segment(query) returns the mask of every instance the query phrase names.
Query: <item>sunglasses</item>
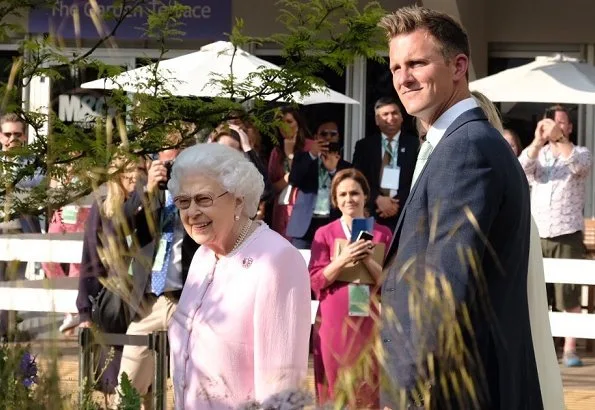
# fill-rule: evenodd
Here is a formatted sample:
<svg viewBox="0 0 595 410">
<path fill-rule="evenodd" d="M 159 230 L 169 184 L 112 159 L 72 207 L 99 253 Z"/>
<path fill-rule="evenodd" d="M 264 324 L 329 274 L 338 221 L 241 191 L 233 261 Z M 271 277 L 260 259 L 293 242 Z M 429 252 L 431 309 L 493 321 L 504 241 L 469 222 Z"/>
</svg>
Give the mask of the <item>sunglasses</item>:
<svg viewBox="0 0 595 410">
<path fill-rule="evenodd" d="M 181 210 L 187 210 L 191 205 L 193 200 L 199 209 L 204 209 L 208 208 L 212 206 L 215 200 L 222 197 L 228 193 L 226 190 L 225 192 L 214 198 L 212 196 L 203 194 L 198 194 L 193 196 L 183 195 L 176 196 L 174 199 L 174 203 L 177 208 Z"/>
<path fill-rule="evenodd" d="M 323 137 L 334 137 L 339 135 L 339 132 L 335 130 L 323 130 L 318 133 Z"/>
<path fill-rule="evenodd" d="M 21 132 L 2 132 L 2 133 L 5 137 L 10 139 L 10 138 L 14 136 L 16 138 L 20 138 L 25 134 Z"/>
</svg>

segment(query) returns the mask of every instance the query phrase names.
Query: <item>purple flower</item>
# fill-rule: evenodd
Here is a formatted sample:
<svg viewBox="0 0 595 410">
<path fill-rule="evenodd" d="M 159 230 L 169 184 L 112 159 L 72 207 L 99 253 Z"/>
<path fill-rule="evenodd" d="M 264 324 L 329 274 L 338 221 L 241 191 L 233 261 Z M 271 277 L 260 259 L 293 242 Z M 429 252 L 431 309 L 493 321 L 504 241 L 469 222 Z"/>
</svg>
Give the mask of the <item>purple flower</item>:
<svg viewBox="0 0 595 410">
<path fill-rule="evenodd" d="M 37 380 L 37 374 L 38 370 L 36 361 L 34 356 L 33 356 L 28 352 L 24 352 L 20 364 L 20 374 L 23 379 L 23 385 L 28 388 L 32 386 Z"/>
</svg>

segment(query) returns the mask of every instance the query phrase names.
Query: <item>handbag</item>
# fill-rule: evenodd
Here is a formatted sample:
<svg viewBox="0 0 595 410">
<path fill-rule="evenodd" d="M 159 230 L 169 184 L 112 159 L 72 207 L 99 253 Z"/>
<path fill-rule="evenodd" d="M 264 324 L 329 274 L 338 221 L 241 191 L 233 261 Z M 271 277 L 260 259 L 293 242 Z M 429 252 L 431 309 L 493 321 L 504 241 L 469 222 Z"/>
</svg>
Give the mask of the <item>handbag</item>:
<svg viewBox="0 0 595 410">
<path fill-rule="evenodd" d="M 106 333 L 116 333 L 125 334 L 129 325 L 134 317 L 134 313 L 128 302 L 117 292 L 111 290 L 104 286 L 95 297 L 89 296 L 91 303 L 91 320 L 102 331 Z"/>
</svg>

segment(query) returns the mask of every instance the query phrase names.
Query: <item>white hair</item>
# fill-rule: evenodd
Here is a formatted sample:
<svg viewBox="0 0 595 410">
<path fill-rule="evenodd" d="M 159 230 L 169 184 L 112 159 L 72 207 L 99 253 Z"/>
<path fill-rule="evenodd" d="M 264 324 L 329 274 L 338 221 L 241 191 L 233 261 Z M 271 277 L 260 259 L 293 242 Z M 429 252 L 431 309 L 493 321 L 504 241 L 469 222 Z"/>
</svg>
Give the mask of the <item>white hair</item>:
<svg viewBox="0 0 595 410">
<path fill-rule="evenodd" d="M 201 174 L 211 177 L 217 181 L 229 192 L 237 198 L 243 198 L 244 202 L 242 213 L 251 219 L 256 214 L 261 196 L 264 190 L 264 180 L 260 172 L 244 154 L 223 144 L 203 143 L 187 148 L 181 152 L 175 160 L 172 169 L 171 178 L 168 184 L 168 189 L 174 197 L 179 193 L 181 181 L 185 176 Z"/>
</svg>

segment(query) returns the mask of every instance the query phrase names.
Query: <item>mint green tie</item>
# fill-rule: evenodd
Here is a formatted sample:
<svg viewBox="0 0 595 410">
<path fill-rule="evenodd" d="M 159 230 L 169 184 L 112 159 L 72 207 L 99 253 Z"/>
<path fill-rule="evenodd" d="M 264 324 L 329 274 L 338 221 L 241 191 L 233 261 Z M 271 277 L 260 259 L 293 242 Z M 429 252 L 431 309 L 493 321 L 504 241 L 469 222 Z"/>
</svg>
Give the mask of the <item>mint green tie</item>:
<svg viewBox="0 0 595 410">
<path fill-rule="evenodd" d="M 426 163 L 433 150 L 433 147 L 429 141 L 425 141 L 422 145 L 419 152 L 412 180 L 411 186 L 414 186 Z"/>
</svg>

